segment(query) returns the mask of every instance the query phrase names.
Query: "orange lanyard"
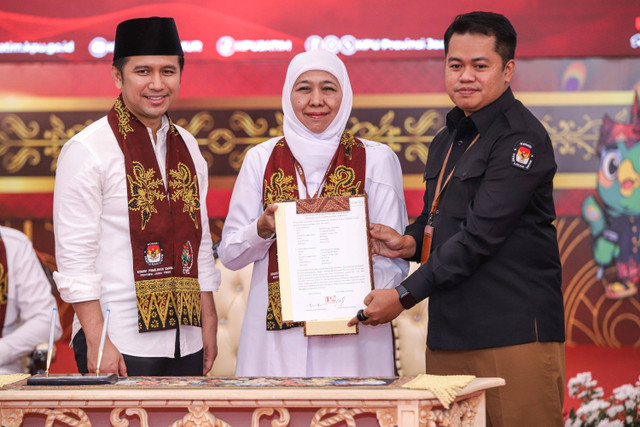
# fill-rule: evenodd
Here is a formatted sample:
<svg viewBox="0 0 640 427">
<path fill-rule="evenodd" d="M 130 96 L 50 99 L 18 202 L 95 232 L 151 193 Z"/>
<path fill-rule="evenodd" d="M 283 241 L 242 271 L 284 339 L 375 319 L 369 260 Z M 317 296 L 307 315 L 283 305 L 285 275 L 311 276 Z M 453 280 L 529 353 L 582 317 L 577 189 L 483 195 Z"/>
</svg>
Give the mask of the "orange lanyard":
<svg viewBox="0 0 640 427">
<path fill-rule="evenodd" d="M 454 166 L 448 175 L 444 183 L 442 181 L 453 145 L 454 142 L 452 141 L 444 161 L 444 163 L 440 172 L 436 186 L 436 195 L 433 200 L 427 223 L 424 230 L 424 235 L 421 253 L 421 263 L 424 264 L 427 260 L 430 254 L 431 245 L 434 229 L 433 222 L 441 196 L 455 169 L 455 164 Z M 479 139 L 480 135 L 478 133 L 476 136 L 465 150 L 465 153 Z"/>
<path fill-rule="evenodd" d="M 434 198 L 430 212 L 428 222 L 429 225 L 432 225 L 435 213 L 440 200 L 442 194 L 445 188 L 453 174 L 455 169 L 455 165 L 449 173 L 443 185 L 442 180 L 448 161 L 453 145 L 453 140 L 446 155 L 436 186 L 436 195 Z M 476 136 L 465 150 L 465 152 L 470 149 L 479 138 L 480 136 L 478 133 Z"/>
<path fill-rule="evenodd" d="M 327 178 L 330 172 L 336 164 L 338 155 L 339 147 L 338 147 L 325 173 L 323 178 L 320 183 L 318 188 L 315 193 L 311 198 L 317 198 L 319 195 L 323 187 L 323 184 Z M 305 188 L 306 195 L 309 196 L 307 183 L 306 182 L 304 171 L 302 167 L 294 156 L 294 165 L 299 175 L 303 185 Z"/>
</svg>

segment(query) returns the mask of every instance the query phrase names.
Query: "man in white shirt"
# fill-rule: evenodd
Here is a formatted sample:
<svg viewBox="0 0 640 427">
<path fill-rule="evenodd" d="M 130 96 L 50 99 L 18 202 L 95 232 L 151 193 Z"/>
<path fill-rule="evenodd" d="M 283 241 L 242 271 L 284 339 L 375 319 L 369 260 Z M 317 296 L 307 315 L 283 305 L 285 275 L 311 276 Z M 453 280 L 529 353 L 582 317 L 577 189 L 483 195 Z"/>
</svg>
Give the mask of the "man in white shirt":
<svg viewBox="0 0 640 427">
<path fill-rule="evenodd" d="M 51 329 L 52 310 L 56 307 L 56 301 L 48 279 L 27 236 L 12 228 L 0 226 L 0 374 L 9 374 L 22 372 L 20 359 L 33 351 L 38 344 L 48 342 Z M 54 339 L 59 339 L 62 333 L 58 316 L 55 317 Z"/>
<path fill-rule="evenodd" d="M 116 87 L 122 91 L 108 115 L 93 123 L 65 144 L 59 157 L 54 194 L 54 226 L 58 270 L 54 277 L 62 298 L 73 305 L 75 313 L 72 344 L 80 372 L 116 373 L 120 375 L 203 375 L 210 370 L 217 353 L 216 341 L 217 319 L 212 293 L 220 284 L 220 272 L 215 268 L 206 206 L 208 167 L 193 136 L 171 122 L 166 113 L 178 94 L 184 58 L 175 23 L 172 18 L 153 17 L 128 20 L 119 24 L 116 33 L 112 74 Z M 96 367 L 105 309 L 111 309 L 101 365 Z"/>
</svg>

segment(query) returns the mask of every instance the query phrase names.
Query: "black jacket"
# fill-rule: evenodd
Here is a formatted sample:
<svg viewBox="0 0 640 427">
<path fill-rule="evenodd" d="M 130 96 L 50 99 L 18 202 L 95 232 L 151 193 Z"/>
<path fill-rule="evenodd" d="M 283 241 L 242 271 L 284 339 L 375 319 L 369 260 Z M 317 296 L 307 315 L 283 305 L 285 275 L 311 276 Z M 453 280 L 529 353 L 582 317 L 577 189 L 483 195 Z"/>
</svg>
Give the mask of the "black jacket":
<svg viewBox="0 0 640 427">
<path fill-rule="evenodd" d="M 564 312 L 561 288 L 561 266 L 554 222 L 553 179 L 557 168 L 550 138 L 542 125 L 513 95 L 509 88 L 499 99 L 468 117 L 456 107 L 447 114 L 447 125 L 434 139 L 430 147 L 425 171 L 426 189 L 422 215 L 405 231 L 417 241 L 416 258 L 420 255 L 424 230 L 441 167 L 449 147 L 453 144 L 447 171 L 455 164 L 455 171 L 444 191 L 433 224 L 435 229 L 430 259 L 402 283 L 418 301 L 430 296 L 427 346 L 432 349 L 461 350 L 513 345 L 537 341 L 564 341 Z M 464 151 L 479 131 L 480 137 L 468 151 Z"/>
</svg>

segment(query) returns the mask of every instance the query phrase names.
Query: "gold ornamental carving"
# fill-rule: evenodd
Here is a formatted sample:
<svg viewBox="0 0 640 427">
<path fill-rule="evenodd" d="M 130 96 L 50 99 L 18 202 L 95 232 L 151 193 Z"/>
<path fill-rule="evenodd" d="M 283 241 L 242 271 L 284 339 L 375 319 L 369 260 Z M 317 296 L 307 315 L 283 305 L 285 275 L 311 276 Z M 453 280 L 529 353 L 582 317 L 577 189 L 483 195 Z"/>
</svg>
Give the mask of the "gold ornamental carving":
<svg viewBox="0 0 640 427">
<path fill-rule="evenodd" d="M 4 118 L 0 124 L 0 156 L 2 156 L 2 167 L 12 174 L 23 168 L 25 164 L 35 165 L 40 162 L 40 153 L 34 148 L 27 146 L 21 146 L 10 139 L 10 135 L 15 135 L 19 141 L 29 140 L 34 138 L 39 134 L 40 127 L 37 122 L 32 121 L 27 124 L 18 115 L 12 114 Z M 18 150 L 14 153 L 10 152 L 10 148 L 14 146 L 19 146 Z"/>
<path fill-rule="evenodd" d="M 600 130 L 602 123 L 601 117 L 596 119 L 587 114 L 582 115 L 582 122 L 580 123 L 573 120 L 558 120 L 555 124 L 551 115 L 545 114 L 542 118 L 541 122 L 549 134 L 554 148 L 559 155 L 580 155 L 583 160 L 587 161 L 598 155 L 595 148 L 600 137 Z M 629 114 L 628 108 L 623 108 L 614 115 L 614 120 L 618 122 L 627 122 Z"/>
<path fill-rule="evenodd" d="M 589 160 L 596 155 L 595 146 L 598 140 L 599 136 L 598 132 L 602 122 L 602 119 L 593 119 L 586 113 L 583 117 L 583 124 L 578 124 L 573 120 L 559 120 L 556 126 L 552 125 L 552 119 L 550 115 L 544 115 L 541 121 L 547 131 L 558 154 L 563 155 L 573 155 L 580 154 L 583 160 Z"/>
<path fill-rule="evenodd" d="M 457 402 L 451 405 L 450 409 L 437 409 L 427 406 L 420 408 L 419 421 L 420 427 L 470 427 L 474 425 L 483 397 L 479 395 L 466 400 Z"/>
<path fill-rule="evenodd" d="M 170 425 L 172 427 L 193 427 L 197 426 L 214 427 L 230 427 L 230 425 L 224 421 L 219 419 L 209 412 L 209 408 L 205 406 L 188 406 L 189 413 L 179 420 Z"/>
<path fill-rule="evenodd" d="M 271 425 L 273 427 L 288 427 L 291 419 L 290 414 L 287 408 L 258 408 L 253 412 L 252 416 L 251 427 L 260 427 L 260 420 L 262 416 L 272 416 L 275 411 L 278 415 L 278 419 L 272 420 Z"/>
<path fill-rule="evenodd" d="M 130 425 L 129 420 L 125 418 L 121 418 L 120 414 L 124 411 L 127 416 L 137 416 L 141 427 L 149 427 L 148 416 L 146 410 L 142 408 L 135 407 L 133 408 L 115 408 L 111 411 L 110 416 L 110 421 L 112 426 L 119 427 L 127 427 Z"/>
<path fill-rule="evenodd" d="M 248 149 L 272 137 L 282 135 L 283 114 L 280 110 L 275 109 L 263 115 L 247 110 L 233 110 L 226 123 L 215 123 L 215 111 L 195 109 L 182 114 L 175 122 L 196 136 L 209 166 L 213 165 L 218 157 L 225 156 L 224 160 L 234 171 L 238 171 Z M 25 118 L 27 113 L 11 113 L 4 116 L 0 123 L 0 163 L 5 173 L 15 174 L 30 166 L 37 166 L 50 161 L 46 166 L 51 173 L 55 172 L 57 160 L 62 145 L 95 120 L 103 116 L 104 112 L 96 112 L 96 116 L 79 123 L 68 123 L 55 113 L 50 114 L 47 120 L 38 121 Z M 402 108 L 389 109 L 373 120 L 363 120 L 360 115 L 365 114 L 371 117 L 373 113 L 363 108 L 356 109 L 347 126 L 349 131 L 357 137 L 374 140 L 386 144 L 404 160 L 410 162 L 418 161 L 425 165 L 429 143 L 444 124 L 443 110 L 438 108 L 424 108 L 417 117 L 405 117 L 399 124 L 397 118 Z M 549 134 L 557 154 L 561 156 L 579 156 L 583 160 L 590 160 L 597 156 L 595 149 L 602 121 L 600 117 L 595 118 L 586 113 L 576 119 L 558 118 L 549 113 L 544 115 L 541 121 Z M 615 121 L 625 122 L 629 120 L 630 110 L 624 106 L 612 115 Z"/>
<path fill-rule="evenodd" d="M 330 427 L 338 425 L 343 425 L 343 423 L 348 427 L 356 427 L 356 421 L 355 416 L 366 413 L 375 413 L 377 408 L 369 408 L 365 409 L 361 408 L 354 408 L 350 409 L 342 408 L 322 408 L 317 411 L 311 421 L 310 426 L 313 427 Z"/>
<path fill-rule="evenodd" d="M 37 414 L 42 414 L 46 416 L 44 425 L 48 427 L 61 423 L 68 426 L 79 427 L 91 427 L 91 423 L 89 418 L 85 412 L 78 408 L 58 409 L 34 408 L 27 408 L 23 409 L 0 409 L 0 421 L 3 427 L 18 427 L 22 425 L 25 415 L 30 413 Z"/>
<path fill-rule="evenodd" d="M 227 123 L 215 123 L 214 113 L 207 111 L 195 111 L 190 118 L 180 117 L 174 122 L 195 135 L 201 148 L 202 153 L 210 167 L 215 163 L 217 157 L 225 156 L 229 166 L 235 171 L 239 170 L 247 151 L 252 147 L 266 140 L 283 134 L 283 115 L 281 111 L 273 111 L 272 116 L 256 116 L 251 111 L 233 111 Z M 33 120 L 27 121 L 18 114 L 9 114 L 3 118 L 0 124 L 0 154 L 3 169 L 10 174 L 18 173 L 27 166 L 36 166 L 48 160 L 47 169 L 54 174 L 62 145 L 94 121 L 90 118 L 82 123 L 67 123 L 56 114 L 50 114 L 48 123 L 39 123 Z M 374 140 L 388 145 L 392 150 L 410 161 L 426 162 L 427 147 L 443 123 L 443 116 L 434 109 L 427 109 L 418 118 L 406 117 L 401 125 L 395 124 L 397 110 L 388 110 L 376 122 L 363 120 L 354 115 L 350 118 L 347 128 L 351 133 L 360 138 Z"/>
</svg>

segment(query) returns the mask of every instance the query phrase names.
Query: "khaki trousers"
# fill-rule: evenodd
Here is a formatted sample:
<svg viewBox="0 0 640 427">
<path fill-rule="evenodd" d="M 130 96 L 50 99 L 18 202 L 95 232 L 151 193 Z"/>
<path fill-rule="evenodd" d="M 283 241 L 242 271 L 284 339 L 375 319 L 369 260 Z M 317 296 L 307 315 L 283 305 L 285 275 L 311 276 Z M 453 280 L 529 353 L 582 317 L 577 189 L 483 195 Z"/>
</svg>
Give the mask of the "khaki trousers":
<svg viewBox="0 0 640 427">
<path fill-rule="evenodd" d="M 437 375 L 474 375 L 478 377 L 500 377 L 505 379 L 507 386 L 490 389 L 486 391 L 487 413 L 487 427 L 551 427 L 564 425 L 562 413 L 564 396 L 565 374 L 565 364 L 564 343 L 554 342 L 535 342 L 520 345 L 474 350 L 426 350 L 426 373 Z"/>
</svg>

